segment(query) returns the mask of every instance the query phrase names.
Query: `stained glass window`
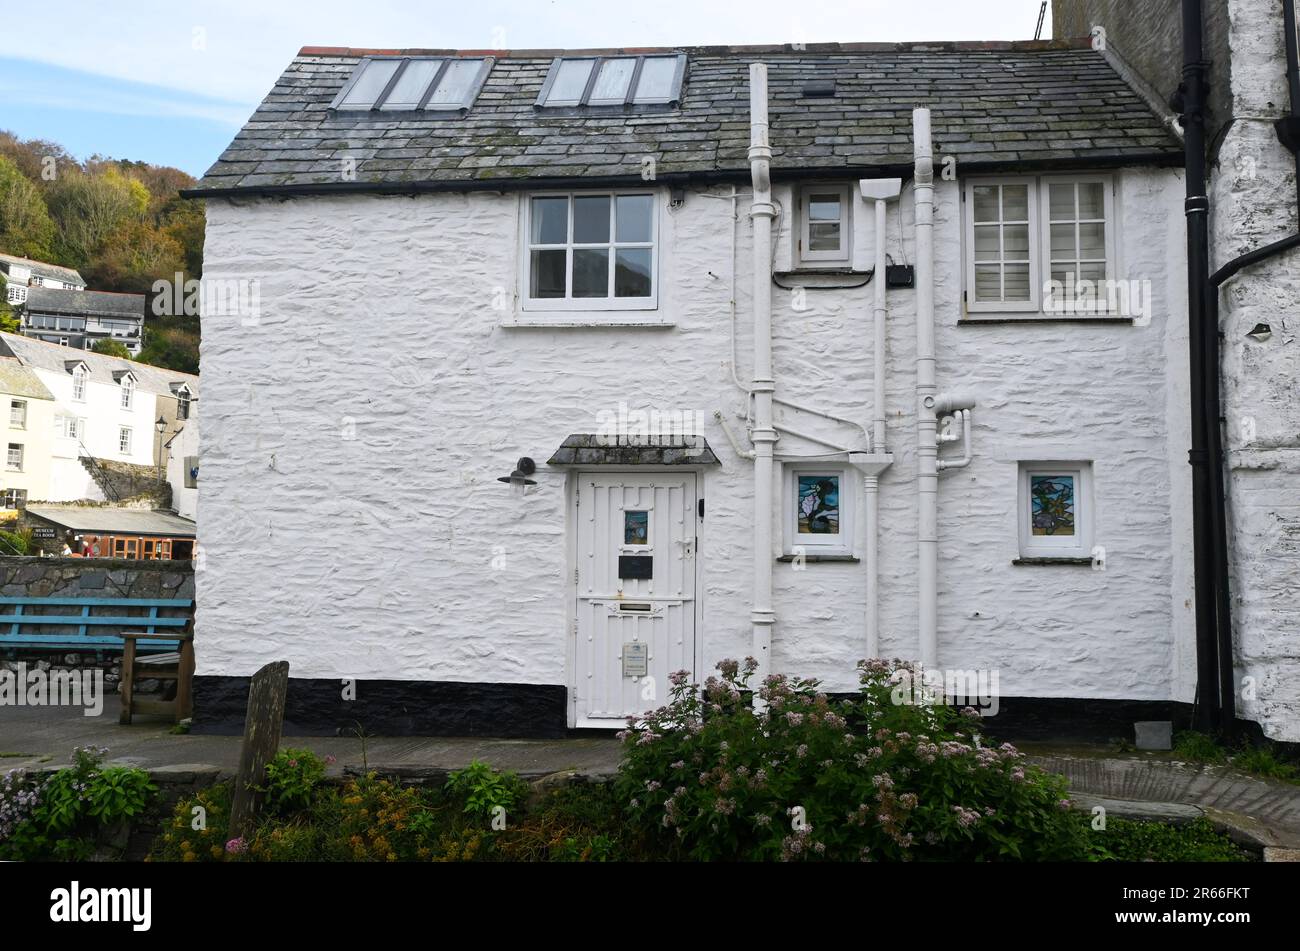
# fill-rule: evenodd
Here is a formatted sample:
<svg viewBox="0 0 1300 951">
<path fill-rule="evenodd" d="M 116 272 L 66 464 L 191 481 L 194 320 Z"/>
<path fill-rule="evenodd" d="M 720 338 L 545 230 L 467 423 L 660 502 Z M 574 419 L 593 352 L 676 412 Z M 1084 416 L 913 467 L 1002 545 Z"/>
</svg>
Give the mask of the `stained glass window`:
<svg viewBox="0 0 1300 951">
<path fill-rule="evenodd" d="M 1069 537 L 1075 535 L 1076 485 L 1075 475 L 1030 475 L 1031 517 L 1032 535 L 1037 536 Z"/>
<path fill-rule="evenodd" d="M 835 535 L 839 534 L 840 512 L 840 478 L 836 475 L 821 475 L 799 474 L 797 480 L 798 534 Z"/>
<path fill-rule="evenodd" d="M 638 511 L 624 511 L 624 544 L 631 545 L 648 545 L 648 511 L 642 510 Z"/>
</svg>

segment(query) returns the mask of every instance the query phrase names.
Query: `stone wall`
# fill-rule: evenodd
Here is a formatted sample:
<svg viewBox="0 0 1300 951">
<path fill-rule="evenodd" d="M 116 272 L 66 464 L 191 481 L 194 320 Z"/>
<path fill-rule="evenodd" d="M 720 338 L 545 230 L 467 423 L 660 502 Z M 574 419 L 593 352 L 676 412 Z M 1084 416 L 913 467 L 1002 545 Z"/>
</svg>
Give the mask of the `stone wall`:
<svg viewBox="0 0 1300 951">
<path fill-rule="evenodd" d="M 158 507 L 169 508 L 171 504 L 171 485 L 165 481 L 159 481 L 157 468 L 107 459 L 94 459 L 83 456 L 80 461 L 110 502 L 145 497 L 158 502 Z"/>
</svg>

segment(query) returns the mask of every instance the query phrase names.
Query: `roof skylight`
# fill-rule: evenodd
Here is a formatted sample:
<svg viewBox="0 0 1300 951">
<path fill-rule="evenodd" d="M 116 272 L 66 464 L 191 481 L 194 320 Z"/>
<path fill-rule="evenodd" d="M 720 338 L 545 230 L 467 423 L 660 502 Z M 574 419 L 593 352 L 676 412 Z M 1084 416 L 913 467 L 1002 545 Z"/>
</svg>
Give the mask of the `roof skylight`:
<svg viewBox="0 0 1300 951">
<path fill-rule="evenodd" d="M 331 108 L 340 111 L 456 111 L 470 108 L 491 69 L 493 58 L 397 57 L 374 56 L 363 59 L 332 103 Z"/>
<path fill-rule="evenodd" d="M 667 104 L 679 101 L 686 60 L 685 54 L 593 57 L 562 57 L 554 60 L 535 105 L 539 107 L 569 107 Z"/>
</svg>

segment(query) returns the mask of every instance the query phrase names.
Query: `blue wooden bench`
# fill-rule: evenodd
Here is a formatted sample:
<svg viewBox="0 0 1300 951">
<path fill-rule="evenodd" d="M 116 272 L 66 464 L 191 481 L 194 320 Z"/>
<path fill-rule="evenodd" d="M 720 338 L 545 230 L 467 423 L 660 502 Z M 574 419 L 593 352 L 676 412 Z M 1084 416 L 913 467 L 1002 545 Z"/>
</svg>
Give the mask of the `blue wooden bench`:
<svg viewBox="0 0 1300 951">
<path fill-rule="evenodd" d="M 129 631 L 150 634 L 183 633 L 191 623 L 192 600 L 184 599 L 0 597 L 0 649 L 8 648 L 105 651 L 123 649 L 122 632 Z M 143 642 L 139 645 L 142 651 L 176 651 L 181 640 L 150 640 L 147 647 Z M 159 609 L 185 609 L 185 616 L 159 617 Z M 126 609 L 141 609 L 140 613 L 130 614 Z M 67 609 L 43 614 L 50 609 Z M 56 627 L 66 629 L 61 631 L 49 630 Z"/>
</svg>

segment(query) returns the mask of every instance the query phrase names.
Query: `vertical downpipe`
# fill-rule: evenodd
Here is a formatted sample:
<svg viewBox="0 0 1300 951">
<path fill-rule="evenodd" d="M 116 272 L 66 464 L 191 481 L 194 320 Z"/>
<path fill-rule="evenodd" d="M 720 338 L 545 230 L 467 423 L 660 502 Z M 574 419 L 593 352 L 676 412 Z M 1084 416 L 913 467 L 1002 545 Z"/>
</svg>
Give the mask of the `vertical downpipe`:
<svg viewBox="0 0 1300 951">
<path fill-rule="evenodd" d="M 756 419 L 750 436 L 754 446 L 754 594 L 751 618 L 753 657 L 757 660 L 759 681 L 770 672 L 772 630 L 775 620 L 772 595 L 773 581 L 773 452 L 777 434 L 773 426 L 772 311 L 772 229 L 775 212 L 771 194 L 767 77 L 767 65 L 753 62 L 750 67 L 751 143 L 748 154 L 751 166 L 753 195 L 750 215 L 753 229 L 754 374 L 752 385 Z"/>
<path fill-rule="evenodd" d="M 886 452 L 886 339 L 887 307 L 885 273 L 886 269 L 887 201 L 875 199 L 875 222 L 874 309 L 873 392 L 874 412 L 871 450 L 874 455 Z M 867 596 L 866 657 L 879 658 L 879 474 L 864 475 L 864 489 L 866 528 Z"/>
<path fill-rule="evenodd" d="M 934 411 L 936 384 L 934 321 L 933 162 L 929 108 L 918 108 L 913 111 L 914 141 L 914 183 L 916 258 L 917 353 L 916 357 L 918 521 L 918 632 L 920 659 L 924 666 L 938 666 L 937 609 L 937 418 Z"/>
</svg>

